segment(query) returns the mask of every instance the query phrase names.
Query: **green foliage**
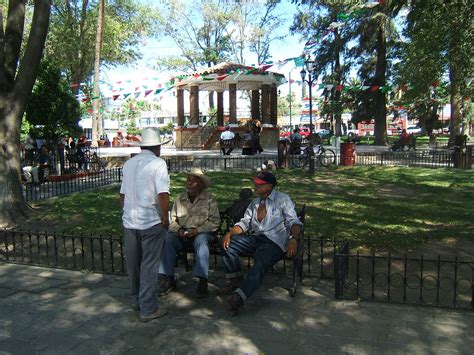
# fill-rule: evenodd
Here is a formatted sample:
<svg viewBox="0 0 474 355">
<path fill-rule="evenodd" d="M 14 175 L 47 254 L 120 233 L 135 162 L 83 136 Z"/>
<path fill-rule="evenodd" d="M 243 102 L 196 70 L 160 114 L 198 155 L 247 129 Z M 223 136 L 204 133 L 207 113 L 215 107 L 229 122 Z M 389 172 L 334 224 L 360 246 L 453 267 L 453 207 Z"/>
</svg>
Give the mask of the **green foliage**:
<svg viewBox="0 0 474 355">
<path fill-rule="evenodd" d="M 33 133 L 34 136 L 50 139 L 55 141 L 64 136 L 72 135 L 80 131 L 78 124 L 81 114 L 79 104 L 71 91 L 67 82 L 63 76 L 60 70 L 54 63 L 44 60 L 40 66 L 35 86 L 26 107 L 24 128 L 26 133 Z"/>
<path fill-rule="evenodd" d="M 98 3 L 94 2 L 78 0 L 59 0 L 53 2 L 53 8 L 50 27 L 45 51 L 48 58 L 53 58 L 61 68 L 67 72 L 69 79 L 72 83 L 78 83 L 87 82 L 92 75 L 94 60 L 94 46 L 95 42 L 98 11 Z M 101 58 L 104 65 L 111 66 L 130 63 L 142 57 L 139 47 L 143 38 L 153 35 L 156 31 L 155 26 L 159 17 L 158 11 L 149 6 L 134 0 L 112 0 L 107 2 L 105 9 L 104 37 Z M 82 4 L 86 4 L 85 9 Z"/>
<path fill-rule="evenodd" d="M 408 249 L 425 242 L 450 238 L 473 238 L 474 202 L 474 185 L 471 172 L 452 169 L 438 169 L 366 167 L 339 167 L 334 169 L 319 170 L 314 177 L 298 170 L 280 170 L 276 173 L 278 180 L 278 189 L 290 195 L 298 206 L 307 203 L 306 236 L 345 239 L 352 240 L 351 244 L 385 248 Z M 121 223 L 118 191 L 117 187 L 98 191 L 84 192 L 36 203 L 33 224 L 35 220 L 49 223 L 52 228 L 63 231 L 111 235 L 121 235 Z M 235 200 L 243 187 L 251 187 L 250 173 L 239 171 L 207 172 L 213 182 L 210 191 L 216 196 L 220 209 L 225 209 Z M 185 189 L 185 174 L 173 173 L 171 177 L 171 200 Z"/>
</svg>

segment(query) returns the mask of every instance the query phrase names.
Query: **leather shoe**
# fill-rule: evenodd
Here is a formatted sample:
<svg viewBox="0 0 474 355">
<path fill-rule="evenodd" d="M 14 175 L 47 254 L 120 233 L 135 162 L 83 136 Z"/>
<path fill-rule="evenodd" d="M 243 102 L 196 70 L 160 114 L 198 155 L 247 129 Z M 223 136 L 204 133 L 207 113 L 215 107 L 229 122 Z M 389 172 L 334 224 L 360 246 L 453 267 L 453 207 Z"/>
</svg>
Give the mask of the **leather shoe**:
<svg viewBox="0 0 474 355">
<path fill-rule="evenodd" d="M 201 278 L 200 276 L 199 281 L 195 295 L 197 298 L 201 298 L 205 297 L 209 294 L 208 287 L 208 283 L 206 278 Z"/>
<path fill-rule="evenodd" d="M 164 276 L 166 277 L 161 278 L 161 279 L 158 286 L 157 291 L 158 296 L 163 296 L 167 295 L 170 291 L 175 291 L 177 287 L 176 282 L 176 280 L 172 277 Z"/>
<path fill-rule="evenodd" d="M 163 307 L 159 307 L 155 312 L 148 316 L 144 317 L 141 317 L 140 315 L 140 322 L 148 322 L 154 319 L 162 317 L 167 314 L 167 309 Z"/>
<path fill-rule="evenodd" d="M 226 301 L 226 307 L 229 312 L 232 316 L 236 316 L 240 311 L 243 306 L 243 301 L 241 297 L 238 293 L 234 292 Z"/>
</svg>

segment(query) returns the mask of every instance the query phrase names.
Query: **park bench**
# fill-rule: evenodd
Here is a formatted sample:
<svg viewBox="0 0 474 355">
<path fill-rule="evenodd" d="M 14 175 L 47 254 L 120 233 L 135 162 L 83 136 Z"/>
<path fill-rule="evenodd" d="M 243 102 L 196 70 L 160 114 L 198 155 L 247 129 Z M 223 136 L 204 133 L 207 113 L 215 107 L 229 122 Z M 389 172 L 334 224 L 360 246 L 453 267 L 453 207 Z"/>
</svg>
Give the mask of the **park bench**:
<svg viewBox="0 0 474 355">
<path fill-rule="evenodd" d="M 238 136 L 237 136 L 230 140 L 219 140 L 220 150 L 222 154 L 222 149 L 226 150 L 230 148 L 242 148 L 242 155 L 252 155 L 254 154 L 253 149 L 254 149 L 253 142 L 249 140 L 245 140 L 242 138 Z"/>
<path fill-rule="evenodd" d="M 292 274 L 292 281 L 289 289 L 289 293 L 292 298 L 295 295 L 297 287 L 297 281 L 302 282 L 303 272 L 303 264 L 304 246 L 303 242 L 304 232 L 304 226 L 306 211 L 306 204 L 304 204 L 301 209 L 302 210 L 297 211 L 297 216 L 303 224 L 300 237 L 298 240 L 297 252 L 295 256 L 290 258 L 285 256 L 284 261 L 289 261 L 293 263 Z M 234 223 L 230 214 L 224 211 L 220 211 L 221 221 L 215 242 L 209 245 L 210 253 L 211 256 L 218 257 L 221 255 L 220 240 L 224 235 L 228 231 L 233 227 Z M 186 272 L 190 270 L 191 266 L 188 259 L 188 254 L 194 254 L 194 248 L 190 245 L 182 249 L 178 254 L 178 260 L 181 260 L 184 264 Z M 241 257 L 246 258 L 252 258 L 253 255 L 241 254 Z"/>
</svg>

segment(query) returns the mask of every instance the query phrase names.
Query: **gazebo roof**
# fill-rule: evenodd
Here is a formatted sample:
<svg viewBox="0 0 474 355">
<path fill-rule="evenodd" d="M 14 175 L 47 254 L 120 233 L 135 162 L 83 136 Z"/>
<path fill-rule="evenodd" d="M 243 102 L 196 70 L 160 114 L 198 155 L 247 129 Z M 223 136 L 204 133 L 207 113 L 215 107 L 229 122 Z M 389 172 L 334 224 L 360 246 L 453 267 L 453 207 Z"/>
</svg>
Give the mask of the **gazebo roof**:
<svg viewBox="0 0 474 355">
<path fill-rule="evenodd" d="M 229 84 L 237 84 L 237 90 L 259 90 L 262 85 L 274 85 L 278 86 L 287 82 L 284 75 L 267 71 L 270 66 L 256 67 L 234 63 L 224 62 L 211 67 L 205 68 L 194 73 L 180 75 L 176 76 L 175 86 L 184 89 L 188 89 L 192 86 L 198 86 L 200 91 L 227 91 L 229 88 Z"/>
</svg>

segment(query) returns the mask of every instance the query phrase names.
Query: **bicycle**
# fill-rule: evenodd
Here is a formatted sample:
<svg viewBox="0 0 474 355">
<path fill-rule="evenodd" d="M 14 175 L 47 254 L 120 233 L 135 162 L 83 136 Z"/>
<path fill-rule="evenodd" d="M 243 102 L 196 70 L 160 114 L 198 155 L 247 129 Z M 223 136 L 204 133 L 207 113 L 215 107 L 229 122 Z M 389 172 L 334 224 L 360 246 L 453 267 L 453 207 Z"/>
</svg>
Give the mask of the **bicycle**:
<svg viewBox="0 0 474 355">
<path fill-rule="evenodd" d="M 336 160 L 336 156 L 335 152 L 331 149 L 326 148 L 321 144 L 317 144 L 314 146 L 314 150 L 312 153 L 309 146 L 305 147 L 301 152 L 301 154 L 295 154 L 291 155 L 291 161 L 294 168 L 303 168 L 309 163 L 310 159 L 317 159 L 320 166 L 326 167 L 335 164 Z"/>
</svg>

